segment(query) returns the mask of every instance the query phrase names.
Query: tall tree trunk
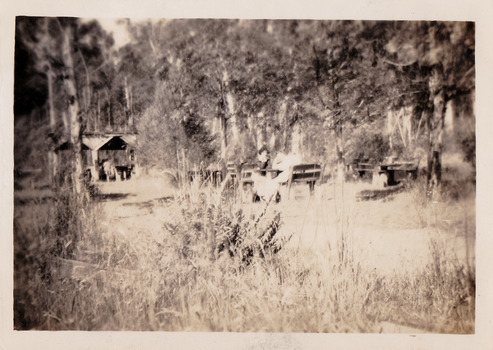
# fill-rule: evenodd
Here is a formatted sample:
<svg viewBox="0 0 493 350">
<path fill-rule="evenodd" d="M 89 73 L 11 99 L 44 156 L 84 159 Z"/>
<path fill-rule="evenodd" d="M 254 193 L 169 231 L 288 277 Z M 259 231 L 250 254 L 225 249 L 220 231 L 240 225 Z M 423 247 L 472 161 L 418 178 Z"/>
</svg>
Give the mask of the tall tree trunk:
<svg viewBox="0 0 493 350">
<path fill-rule="evenodd" d="M 413 155 L 415 146 L 412 125 L 412 120 L 414 113 L 413 108 L 410 106 L 404 108 L 403 123 L 404 134 L 407 139 L 407 143 L 408 153 Z"/>
<path fill-rule="evenodd" d="M 53 83 L 54 73 L 52 67 L 50 63 L 48 63 L 47 79 L 48 89 L 48 103 L 49 109 L 50 127 L 50 131 L 53 136 L 56 130 L 56 119 L 54 101 L 54 96 Z M 52 145 L 49 151 L 48 155 L 50 183 L 55 186 L 55 182 L 57 171 L 57 155 L 55 151 L 56 144 L 54 139 Z"/>
<path fill-rule="evenodd" d="M 291 153 L 296 154 L 300 154 L 301 156 L 301 149 L 302 137 L 300 121 L 298 120 L 294 123 L 293 127 L 292 136 L 291 149 Z"/>
<path fill-rule="evenodd" d="M 63 83 L 68 101 L 67 107 L 69 132 L 69 142 L 72 146 L 71 167 L 71 177 L 74 193 L 78 194 L 82 193 L 82 183 L 81 185 L 82 168 L 81 149 L 82 151 L 81 132 L 81 125 L 79 117 L 79 106 L 75 81 L 74 67 L 72 53 L 72 39 L 73 35 L 71 27 L 66 27 L 63 32 L 62 45 L 62 57 L 64 65 Z"/>
<path fill-rule="evenodd" d="M 389 108 L 387 112 L 387 132 L 389 140 L 389 146 L 392 151 L 393 147 L 393 133 L 394 127 L 393 129 L 394 121 L 393 123 L 394 115 L 394 110 L 391 108 Z"/>
<path fill-rule="evenodd" d="M 433 75 L 430 79 L 430 89 L 433 108 L 433 112 L 429 114 L 428 131 L 429 129 L 428 148 L 428 177 L 427 175 L 428 183 L 429 193 L 433 193 L 440 184 L 441 180 L 441 160 L 443 149 L 443 139 L 445 115 L 445 105 L 446 107 L 445 95 L 443 87 L 443 73 L 440 67 L 434 70 Z"/>
<path fill-rule="evenodd" d="M 226 160 L 227 156 L 227 145 L 228 147 L 227 138 L 227 121 L 226 119 L 223 115 L 219 117 L 220 127 L 221 150 L 221 159 Z"/>
<path fill-rule="evenodd" d="M 227 137 L 228 131 L 228 113 L 227 111 L 228 97 L 232 98 L 232 96 L 228 96 L 227 88 L 228 82 L 228 72 L 224 70 L 222 80 L 218 81 L 220 93 L 219 100 L 217 104 L 217 110 L 216 112 L 219 123 L 220 131 L 220 136 L 221 158 L 223 161 L 227 161 L 227 153 L 228 141 Z"/>
<path fill-rule="evenodd" d="M 265 145 L 265 126 L 264 121 L 265 123 L 263 112 L 259 112 L 257 115 L 256 119 L 256 123 L 254 123 L 256 141 L 257 151 Z"/>
<path fill-rule="evenodd" d="M 289 125 L 288 118 L 287 105 L 287 101 L 283 101 L 281 106 L 281 110 L 279 114 L 279 123 L 282 127 L 282 151 L 287 153 L 288 149 L 288 129 Z"/>
<path fill-rule="evenodd" d="M 396 118 L 395 121 L 397 125 L 401 139 L 403 143 L 403 145 L 406 149 L 408 146 L 408 145 L 405 132 L 403 126 L 401 126 L 401 119 L 403 122 L 405 112 L 404 109 L 405 108 L 401 108 L 398 113 Z"/>
<path fill-rule="evenodd" d="M 344 151 L 343 132 L 342 126 L 337 126 L 335 130 L 336 147 L 337 163 L 337 181 L 340 185 L 344 182 L 345 172 L 344 155 Z"/>
<path fill-rule="evenodd" d="M 236 112 L 234 97 L 232 93 L 228 92 L 226 96 L 227 96 L 227 105 L 230 118 L 230 125 L 229 125 L 231 132 L 231 144 L 237 144 L 235 143 L 239 141 L 239 133 L 238 122 Z"/>
<path fill-rule="evenodd" d="M 227 159 L 227 148 L 228 144 L 227 139 L 227 120 L 224 114 L 224 111 L 221 105 L 221 102 L 218 103 L 218 108 L 216 118 L 219 130 L 220 146 L 220 155 L 222 160 L 226 161 Z"/>
<path fill-rule="evenodd" d="M 276 133 L 272 130 L 270 130 L 270 134 L 271 134 L 269 141 L 269 148 L 270 150 L 274 150 L 276 145 Z"/>
<path fill-rule="evenodd" d="M 257 145 L 257 125 L 254 120 L 254 118 L 252 115 L 248 115 L 247 120 L 248 135 L 247 137 L 252 141 L 256 148 L 257 149 L 260 147 L 258 146 Z"/>
<path fill-rule="evenodd" d="M 131 100 L 131 90 L 129 85 L 128 84 L 128 80 L 126 76 L 125 75 L 124 79 L 125 103 L 126 101 L 125 108 L 126 119 L 125 128 L 128 129 L 133 130 L 133 124 L 134 124 L 132 111 Z"/>
<path fill-rule="evenodd" d="M 336 212 L 336 217 L 340 219 L 338 219 L 338 223 L 341 234 L 344 232 L 344 226 L 343 220 L 345 213 L 345 200 L 344 202 L 345 195 L 344 191 L 345 183 L 345 172 L 344 151 L 343 134 L 343 130 L 342 125 L 338 124 L 334 129 L 335 139 L 336 154 L 337 158 L 336 163 L 336 177 L 333 183 L 334 185 L 334 199 L 336 204 L 335 208 Z"/>
<path fill-rule="evenodd" d="M 100 129 L 101 110 L 100 100 L 100 96 L 98 91 L 97 96 L 97 113 L 95 123 L 95 133 L 98 134 Z"/>
<path fill-rule="evenodd" d="M 453 135 L 454 133 L 454 124 L 456 112 L 457 101 L 455 100 L 449 100 L 446 105 L 445 108 L 445 116 L 444 125 L 445 133 L 448 134 Z"/>
<path fill-rule="evenodd" d="M 228 144 L 227 135 L 228 130 L 227 129 L 228 125 L 227 124 L 227 115 L 226 106 L 227 102 L 225 96 L 226 92 L 225 91 L 225 87 L 223 81 L 219 81 L 220 93 L 219 99 L 217 103 L 216 112 L 216 117 L 219 123 L 220 144 L 221 152 L 221 158 L 223 161 L 227 161 L 227 148 Z M 227 75 L 224 79 L 224 81 L 227 81 Z"/>
</svg>

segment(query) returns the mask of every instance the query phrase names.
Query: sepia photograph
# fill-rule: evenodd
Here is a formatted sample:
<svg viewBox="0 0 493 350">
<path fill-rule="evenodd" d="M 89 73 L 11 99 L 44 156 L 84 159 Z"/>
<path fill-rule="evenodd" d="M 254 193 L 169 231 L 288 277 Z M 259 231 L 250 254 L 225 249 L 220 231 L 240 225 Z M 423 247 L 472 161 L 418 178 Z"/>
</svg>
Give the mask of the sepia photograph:
<svg viewBox="0 0 493 350">
<path fill-rule="evenodd" d="M 473 20 L 254 18 L 106 17 L 25 15 L 18 13 L 14 18 L 13 63 L 13 109 L 12 220 L 12 330 L 17 334 L 36 332 L 87 331 L 187 334 L 287 335 L 279 345 L 274 339 L 245 348 L 301 348 L 286 342 L 292 334 L 344 334 L 473 335 L 477 333 L 476 210 L 477 23 Z"/>
</svg>

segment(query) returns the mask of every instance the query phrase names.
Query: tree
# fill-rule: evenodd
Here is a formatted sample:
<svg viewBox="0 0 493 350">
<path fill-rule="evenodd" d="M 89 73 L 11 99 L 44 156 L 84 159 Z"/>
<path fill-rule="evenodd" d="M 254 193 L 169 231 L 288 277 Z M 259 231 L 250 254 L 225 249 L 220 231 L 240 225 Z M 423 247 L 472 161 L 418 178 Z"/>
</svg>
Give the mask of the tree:
<svg viewBox="0 0 493 350">
<path fill-rule="evenodd" d="M 427 178 L 431 191 L 441 183 L 441 158 L 444 148 L 444 125 L 446 110 L 448 102 L 459 99 L 474 92 L 474 46 L 474 24 L 465 22 L 406 22 L 397 24 L 391 39 L 386 46 L 387 50 L 393 57 L 387 61 L 391 65 L 406 69 L 414 66 L 412 84 L 402 85 L 398 88 L 401 93 L 409 93 L 414 89 L 418 90 L 415 99 L 411 101 L 419 112 L 425 115 L 427 135 L 427 161 L 428 165 Z"/>
<path fill-rule="evenodd" d="M 67 18 L 33 18 L 21 17 L 17 19 L 19 39 L 23 41 L 24 45 L 29 48 L 31 55 L 36 55 L 37 61 L 35 70 L 46 75 L 50 124 L 55 143 L 52 147 L 52 152 L 59 141 L 64 141 L 69 146 L 70 169 L 66 174 L 65 181 L 70 182 L 74 193 L 79 195 L 82 191 L 80 179 L 82 171 L 80 151 L 81 147 L 81 131 L 79 115 L 79 104 L 75 79 L 73 55 L 74 29 L 76 25 L 76 20 Z M 52 156 L 51 160 L 54 174 L 58 176 L 59 168 L 56 158 Z M 63 131 L 58 127 L 57 112 L 61 115 L 63 123 Z M 54 80 L 61 83 L 55 87 Z"/>
<path fill-rule="evenodd" d="M 212 156 L 208 147 L 217 143 L 219 158 L 226 159 L 234 154 L 241 157 L 262 143 L 269 143 L 274 151 L 296 147 L 296 135 L 317 135 L 320 143 L 329 131 L 332 136 L 324 148 L 333 147 L 340 175 L 343 179 L 344 162 L 352 136 L 364 138 L 367 133 L 355 131 L 360 128 L 371 131 L 371 138 L 380 140 L 378 159 L 386 152 L 401 150 L 412 157 L 423 130 L 431 130 L 429 144 L 438 147 L 440 123 L 432 122 L 432 115 L 443 116 L 445 106 L 439 102 L 442 95 L 445 102 L 470 92 L 474 83 L 469 62 L 473 43 L 470 26 L 459 24 L 442 28 L 430 22 L 315 21 L 183 20 L 151 21 L 129 27 L 136 40 L 120 51 L 121 59 L 118 72 L 124 107 L 144 116 L 147 106 L 153 110 L 163 130 L 171 123 L 180 129 L 180 138 L 174 138 L 177 147 L 185 145 L 186 152 Z M 377 134 L 385 134 L 384 120 L 388 125 L 388 143 Z M 138 97 L 146 100 L 139 108 L 135 108 Z M 445 52 L 457 52 L 457 58 L 446 57 Z M 198 147 L 198 140 L 207 140 L 207 147 Z M 459 78 L 456 73 L 464 74 L 464 78 Z M 217 134 L 215 140 L 208 133 Z M 461 86 L 453 87 L 454 80 Z M 199 130 L 200 136 L 190 130 Z M 401 137 L 394 138 L 396 131 Z"/>
<path fill-rule="evenodd" d="M 41 110 L 46 106 L 48 111 L 51 144 L 49 160 L 53 182 L 57 191 L 62 184 L 70 185 L 74 194 L 79 195 L 83 192 L 81 180 L 83 170 L 81 154 L 82 146 L 82 133 L 90 127 L 97 130 L 101 105 L 101 91 L 109 90 L 114 82 L 106 77 L 111 76 L 112 67 L 111 52 L 112 40 L 95 21 L 84 21 L 74 18 L 53 18 L 17 17 L 16 44 L 21 56 L 16 58 L 16 97 L 21 96 L 30 75 L 39 77 L 36 83 L 38 89 L 44 85 L 45 98 L 30 108 Z M 63 152 L 65 160 L 57 159 L 56 149 Z M 28 61 L 20 61 L 23 55 L 29 57 Z M 107 99 L 111 99 L 111 93 L 107 93 Z M 23 74 L 28 75 L 24 79 Z"/>
<path fill-rule="evenodd" d="M 375 38 L 383 32 L 378 23 L 351 21 L 334 21 L 328 22 L 314 21 L 312 22 L 303 22 L 299 30 L 302 40 L 306 43 L 303 48 L 303 52 L 312 52 L 308 57 L 302 57 L 298 60 L 303 64 L 305 73 L 301 81 L 301 86 L 311 94 L 303 94 L 303 112 L 305 118 L 322 119 L 327 127 L 332 133 L 335 140 L 335 150 L 339 181 L 343 181 L 345 149 L 345 129 L 349 127 L 353 128 L 381 117 L 384 95 L 382 86 L 385 82 L 377 73 L 380 68 L 378 58 L 378 45 L 371 42 L 377 42 Z"/>
<path fill-rule="evenodd" d="M 198 163 L 203 159 L 213 158 L 210 145 L 213 141 L 209 134 L 210 126 L 203 114 L 207 112 L 203 107 L 203 82 L 197 80 L 193 73 L 196 58 L 192 55 L 195 48 L 191 43 L 190 34 L 191 28 L 182 21 L 163 21 L 136 24 L 129 23 L 128 27 L 135 40 L 119 51 L 123 58 L 119 64 L 119 71 L 133 97 L 131 107 L 140 120 L 137 121 L 140 134 L 139 148 L 142 152 L 141 161 L 148 165 L 162 163 L 167 166 L 176 166 L 180 157 L 182 165 L 190 161 Z"/>
<path fill-rule="evenodd" d="M 139 35 L 139 48 L 146 53 L 147 57 L 153 57 L 154 80 L 156 84 L 156 94 L 160 96 L 152 105 L 160 105 L 165 118 L 182 119 L 182 125 L 186 125 L 191 115 L 203 128 L 202 140 L 208 140 L 207 145 L 215 142 L 204 132 L 217 126 L 220 154 L 220 158 L 226 159 L 239 143 L 241 156 L 245 155 L 245 144 L 249 143 L 247 135 L 248 125 L 255 126 L 266 118 L 258 118 L 261 113 L 272 115 L 268 109 L 275 95 L 275 83 L 265 79 L 274 76 L 276 71 L 275 62 L 267 64 L 272 56 L 267 54 L 266 49 L 271 47 L 267 44 L 267 35 L 253 27 L 249 29 L 249 22 L 214 20 L 176 20 L 169 22 L 148 23 L 133 29 L 135 35 Z M 203 152 L 212 156 L 204 146 Z M 258 119 L 253 123 L 247 123 L 253 118 Z M 256 136 L 256 131 L 250 130 Z"/>
</svg>

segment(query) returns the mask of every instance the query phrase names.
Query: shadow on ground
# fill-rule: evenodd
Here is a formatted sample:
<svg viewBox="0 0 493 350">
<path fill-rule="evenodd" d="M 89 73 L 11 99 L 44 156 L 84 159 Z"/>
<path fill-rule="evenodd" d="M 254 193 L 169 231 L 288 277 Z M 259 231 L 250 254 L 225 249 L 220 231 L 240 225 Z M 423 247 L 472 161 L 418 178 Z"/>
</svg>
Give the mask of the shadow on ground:
<svg viewBox="0 0 493 350">
<path fill-rule="evenodd" d="M 106 201 L 119 200 L 124 199 L 130 196 L 135 196 L 128 193 L 97 193 L 92 195 L 92 198 L 97 201 L 102 201 L 100 202 Z"/>
</svg>

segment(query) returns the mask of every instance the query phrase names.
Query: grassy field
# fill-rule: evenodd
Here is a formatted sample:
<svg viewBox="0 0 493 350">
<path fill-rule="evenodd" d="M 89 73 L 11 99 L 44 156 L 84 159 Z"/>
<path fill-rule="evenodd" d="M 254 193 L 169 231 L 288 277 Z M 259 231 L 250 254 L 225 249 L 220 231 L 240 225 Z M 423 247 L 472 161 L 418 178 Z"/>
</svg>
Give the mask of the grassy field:
<svg viewBox="0 0 493 350">
<path fill-rule="evenodd" d="M 280 203 L 252 202 L 209 186 L 192 185 L 179 188 L 163 176 L 99 184 L 99 199 L 82 205 L 70 201 L 33 200 L 16 202 L 14 216 L 15 271 L 14 300 L 15 329 L 270 332 L 404 332 L 475 333 L 475 193 L 460 186 L 453 187 L 429 201 L 418 183 L 379 199 L 365 200 L 357 195 L 370 186 L 363 183 L 348 183 L 342 188 L 329 183 L 318 186 L 311 197 L 307 186 L 296 186 L 289 199 L 283 189 Z"/>
</svg>

